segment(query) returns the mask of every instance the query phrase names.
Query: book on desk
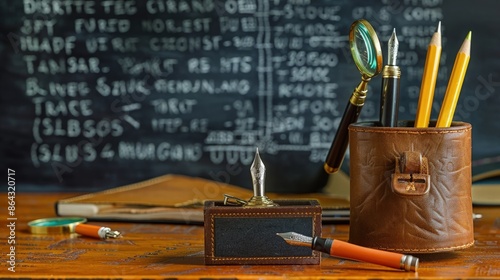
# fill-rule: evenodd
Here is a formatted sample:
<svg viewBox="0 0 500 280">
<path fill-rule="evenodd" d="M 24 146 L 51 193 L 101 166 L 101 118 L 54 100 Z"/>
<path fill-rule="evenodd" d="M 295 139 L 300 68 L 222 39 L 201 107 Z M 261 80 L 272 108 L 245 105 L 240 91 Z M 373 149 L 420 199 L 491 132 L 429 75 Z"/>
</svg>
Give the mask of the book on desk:
<svg viewBox="0 0 500 280">
<path fill-rule="evenodd" d="M 472 201 L 474 205 L 482 205 L 487 206 L 500 205 L 500 156 L 496 156 L 482 159 L 481 160 L 473 161 L 472 166 Z"/>
<path fill-rule="evenodd" d="M 124 186 L 117 187 L 102 191 L 86 194 L 57 201 L 55 205 L 57 216 L 75 216 L 84 217 L 90 220 L 144 222 L 203 224 L 203 205 L 206 200 L 222 200 L 225 194 L 246 199 L 252 197 L 252 191 L 241 187 L 205 179 L 176 175 L 165 175 L 147 180 Z M 315 199 L 319 201 L 322 208 L 322 221 L 327 222 L 345 222 L 349 220 L 349 203 L 347 199 L 320 193 L 306 194 L 271 194 L 267 195 L 273 199 Z"/>
</svg>

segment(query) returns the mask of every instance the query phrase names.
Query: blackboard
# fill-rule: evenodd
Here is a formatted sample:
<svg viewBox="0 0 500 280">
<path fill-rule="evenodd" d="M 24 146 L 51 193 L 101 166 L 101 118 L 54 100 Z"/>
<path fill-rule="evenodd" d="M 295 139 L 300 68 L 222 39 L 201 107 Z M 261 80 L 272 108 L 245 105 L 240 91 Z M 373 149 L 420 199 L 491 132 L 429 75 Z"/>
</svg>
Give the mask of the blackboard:
<svg viewBox="0 0 500 280">
<path fill-rule="evenodd" d="M 456 53 L 468 31 L 472 31 L 472 56 L 455 117 L 473 124 L 473 159 L 479 161 L 500 156 L 500 126 L 497 121 L 500 110 L 500 62 L 496 29 L 500 24 L 500 3 L 492 1 L 394 0 L 364 1 L 259 0 L 202 0 L 184 1 L 162 0 L 72 0 L 21 0 L 0 3 L 1 57 L 0 75 L 2 166 L 16 171 L 18 191 L 92 191 L 131 183 L 169 173 L 197 176 L 251 188 L 249 168 L 257 146 L 267 167 L 267 189 L 278 192 L 306 192 L 318 190 L 327 182 L 323 163 L 350 94 L 360 80 L 359 73 L 353 64 L 348 45 L 348 28 L 355 19 L 365 18 L 375 27 L 386 55 L 386 43 L 394 27 L 400 43 L 399 64 L 402 70 L 400 119 L 414 119 L 427 45 L 440 20 L 443 25 L 443 51 L 432 117 L 436 119 Z M 378 116 L 380 76 L 370 81 L 370 91 L 359 120 L 375 120 Z M 349 158 L 347 154 L 343 168 L 347 173 Z"/>
</svg>

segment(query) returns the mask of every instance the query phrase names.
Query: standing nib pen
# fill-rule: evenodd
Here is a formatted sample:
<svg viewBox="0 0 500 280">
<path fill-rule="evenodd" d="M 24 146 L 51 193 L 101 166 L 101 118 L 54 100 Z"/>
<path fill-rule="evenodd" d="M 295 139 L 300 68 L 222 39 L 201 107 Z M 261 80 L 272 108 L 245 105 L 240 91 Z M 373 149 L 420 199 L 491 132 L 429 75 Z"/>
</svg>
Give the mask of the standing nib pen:
<svg viewBox="0 0 500 280">
<path fill-rule="evenodd" d="M 332 256 L 371 263 L 408 271 L 417 271 L 419 262 L 419 259 L 412 256 L 363 247 L 339 240 L 335 240 L 317 237 L 312 237 L 306 236 L 293 232 L 288 232 L 286 233 L 277 233 L 277 235 L 283 238 L 289 245 L 296 246 L 309 247 L 314 250 L 324 252 Z"/>
<path fill-rule="evenodd" d="M 265 195 L 265 176 L 266 170 L 265 166 L 260 157 L 259 151 L 257 147 L 255 157 L 250 169 L 252 178 L 253 186 L 253 197 L 246 203 L 245 207 L 265 207 L 278 206 Z"/>
<path fill-rule="evenodd" d="M 253 189 L 253 196 L 247 201 L 243 199 L 226 194 L 224 194 L 224 205 L 237 205 L 247 207 L 268 207 L 279 206 L 275 203 L 265 195 L 265 176 L 266 170 L 265 166 L 260 157 L 259 151 L 257 147 L 254 160 L 250 168 L 251 175 L 252 179 Z"/>
<path fill-rule="evenodd" d="M 393 127 L 397 126 L 399 105 L 400 81 L 401 72 L 396 62 L 399 44 L 396 35 L 395 28 L 388 42 L 388 60 L 382 71 L 381 105 L 380 112 L 380 122 L 383 127 Z"/>
<path fill-rule="evenodd" d="M 208 201 L 204 202 L 205 264 L 214 265 L 221 264 L 225 265 L 230 264 L 320 264 L 321 253 L 307 248 L 294 248 L 283 242 L 276 242 L 276 232 L 285 230 L 299 232 L 313 236 L 321 235 L 321 221 L 322 211 L 318 201 L 311 199 L 297 199 L 290 200 L 284 199 L 273 201 L 265 195 L 265 181 L 266 169 L 257 148 L 250 170 L 253 186 L 253 195 L 248 201 L 228 194 L 224 194 L 224 200 Z"/>
</svg>

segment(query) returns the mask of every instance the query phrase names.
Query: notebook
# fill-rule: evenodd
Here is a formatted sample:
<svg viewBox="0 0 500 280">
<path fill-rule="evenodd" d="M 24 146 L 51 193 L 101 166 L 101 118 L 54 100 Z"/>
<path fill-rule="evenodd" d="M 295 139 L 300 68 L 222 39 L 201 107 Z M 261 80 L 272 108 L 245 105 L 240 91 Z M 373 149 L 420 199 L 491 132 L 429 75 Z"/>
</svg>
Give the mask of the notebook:
<svg viewBox="0 0 500 280">
<path fill-rule="evenodd" d="M 62 216 L 75 216 L 84 217 L 90 220 L 115 221 L 175 223 L 203 224 L 203 203 L 208 200 L 223 200 L 225 194 L 247 200 L 253 195 L 252 191 L 241 187 L 205 179 L 172 174 L 158 177 L 132 184 L 102 191 L 69 198 L 57 201 L 55 206 L 57 215 Z M 272 199 L 318 199 L 323 210 L 323 220 L 337 222 L 349 220 L 349 200 L 342 198 L 318 193 L 316 194 L 266 194 Z"/>
<path fill-rule="evenodd" d="M 478 205 L 493 206 L 500 205 L 500 156 L 494 156 L 496 157 L 484 158 L 472 162 L 472 188 L 471 192 L 472 196 L 472 201 L 474 205 Z"/>
</svg>

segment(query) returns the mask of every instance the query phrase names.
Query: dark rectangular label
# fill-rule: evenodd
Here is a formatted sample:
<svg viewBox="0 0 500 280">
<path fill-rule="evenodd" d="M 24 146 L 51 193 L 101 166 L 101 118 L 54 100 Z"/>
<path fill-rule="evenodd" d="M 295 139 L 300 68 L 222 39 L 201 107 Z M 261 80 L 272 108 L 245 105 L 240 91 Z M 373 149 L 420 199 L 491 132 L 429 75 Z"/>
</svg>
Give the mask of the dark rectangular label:
<svg viewBox="0 0 500 280">
<path fill-rule="evenodd" d="M 215 241 L 214 248 L 215 257 L 265 257 L 298 256 L 312 256 L 312 250 L 307 247 L 298 247 L 289 245 L 280 237 L 275 234 L 292 231 L 310 236 L 314 235 L 312 217 L 269 218 L 219 217 L 214 218 L 214 237 Z"/>
</svg>

